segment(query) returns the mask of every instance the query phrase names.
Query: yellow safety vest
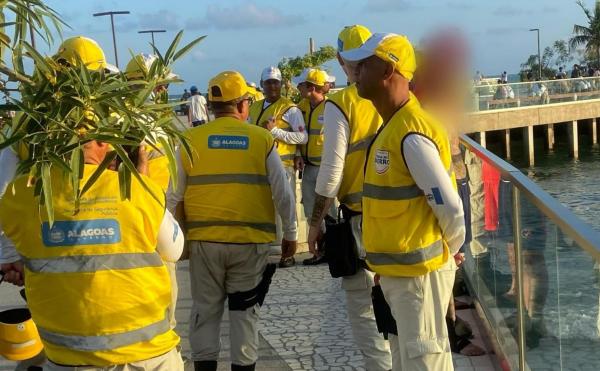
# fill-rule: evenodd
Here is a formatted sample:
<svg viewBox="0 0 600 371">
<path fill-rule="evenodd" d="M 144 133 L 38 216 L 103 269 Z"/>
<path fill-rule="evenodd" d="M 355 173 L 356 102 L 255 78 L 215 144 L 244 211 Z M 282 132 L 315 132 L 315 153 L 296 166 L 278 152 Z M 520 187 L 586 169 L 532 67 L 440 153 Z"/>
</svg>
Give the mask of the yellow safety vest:
<svg viewBox="0 0 600 371">
<path fill-rule="evenodd" d="M 310 102 L 307 98 L 303 98 L 297 104 L 298 110 L 299 108 L 302 113 L 303 117 L 307 118 L 306 114 L 309 112 L 310 108 Z"/>
<path fill-rule="evenodd" d="M 323 149 L 324 137 L 323 133 L 324 125 L 324 111 L 326 99 L 325 99 L 316 106 L 317 107 L 312 108 L 309 103 L 307 111 L 303 112 L 304 119 L 307 126 L 308 136 L 308 140 L 306 144 L 301 147 L 301 152 L 306 163 L 315 166 L 320 166 Z"/>
<path fill-rule="evenodd" d="M 381 275 L 411 277 L 420 276 L 439 268 L 447 262 L 449 252 L 437 220 L 427 201 L 428 197 L 437 198 L 441 196 L 434 189 L 427 195 L 416 185 L 405 163 L 401 149 L 403 140 L 407 135 L 416 133 L 431 139 L 436 145 L 445 168 L 451 171 L 451 154 L 447 134 L 444 128 L 423 110 L 415 97 L 411 95 L 409 102 L 394 114 L 388 123 L 384 125 L 369 149 L 365 171 L 365 181 L 363 189 L 363 241 L 367 253 L 366 259 L 370 268 Z M 456 187 L 454 176 L 451 172 L 452 184 Z"/>
<path fill-rule="evenodd" d="M 285 97 L 281 97 L 275 102 L 264 108 L 264 99 L 253 103 L 250 108 L 249 122 L 264 128 L 269 118 L 274 117 L 276 121 L 276 127 L 277 127 L 285 131 L 293 131 L 291 125 L 283 119 L 283 115 L 291 108 L 295 106 L 293 102 Z M 275 143 L 276 147 L 284 166 L 293 166 L 293 161 L 296 154 L 296 144 L 289 144 L 276 139 Z"/>
<path fill-rule="evenodd" d="M 75 214 L 70 182 L 58 171 L 52 173 L 52 184 L 55 222 L 51 228 L 48 222 L 46 210 L 39 207 L 39 200 L 34 194 L 34 188 L 26 186 L 27 176 L 17 178 L 13 183 L 15 192 L 6 192 L 0 202 L 0 218 L 5 233 L 13 241 L 24 262 L 28 305 L 39 331 L 48 358 L 57 364 L 105 366 L 129 363 L 156 357 L 171 351 L 179 342 L 179 338 L 170 327 L 167 310 L 171 301 L 170 276 L 156 248 L 159 228 L 164 216 L 164 206 L 158 203 L 142 186 L 136 178 L 132 179 L 131 200 L 120 200 L 118 173 L 106 169 L 81 200 L 79 211 Z M 92 175 L 98 166 L 85 164 L 81 187 Z M 161 189 L 146 177 L 146 184 L 160 197 Z M 14 215 L 28 215 L 16 220 Z"/>
<path fill-rule="evenodd" d="M 382 120 L 371 101 L 359 97 L 356 86 L 353 84 L 330 96 L 329 97 L 326 104 L 333 104 L 338 107 L 345 117 L 348 122 L 350 131 L 350 136 L 345 160 L 341 185 L 337 197 L 340 203 L 344 204 L 354 211 L 359 212 L 362 210 L 361 204 L 364 168 L 367 148 L 375 136 L 381 124 Z"/>
<path fill-rule="evenodd" d="M 194 151 L 194 160 L 191 164 L 187 156 L 182 156 L 183 165 L 187 176 L 187 186 L 184 197 L 184 204 L 188 240 L 195 240 L 228 243 L 268 243 L 275 240 L 275 213 L 271 190 L 267 175 L 266 160 L 274 146 L 274 141 L 270 133 L 263 129 L 248 124 L 233 118 L 223 117 L 187 131 L 189 142 Z"/>
</svg>

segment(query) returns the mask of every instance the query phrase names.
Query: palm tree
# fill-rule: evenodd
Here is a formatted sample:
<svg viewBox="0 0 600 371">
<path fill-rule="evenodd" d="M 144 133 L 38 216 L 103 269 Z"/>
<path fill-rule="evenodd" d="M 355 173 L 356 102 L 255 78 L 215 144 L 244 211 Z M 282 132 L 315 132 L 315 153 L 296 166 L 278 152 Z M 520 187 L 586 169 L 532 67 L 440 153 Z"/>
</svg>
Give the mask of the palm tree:
<svg viewBox="0 0 600 371">
<path fill-rule="evenodd" d="M 585 46 L 586 53 L 596 55 L 597 62 L 600 66 L 600 1 L 597 0 L 593 12 L 585 6 L 582 0 L 577 0 L 577 3 L 583 11 L 587 19 L 587 25 L 581 25 L 575 24 L 573 28 L 574 36 L 569 41 L 569 43 L 572 48 L 576 48 L 580 46 Z"/>
</svg>

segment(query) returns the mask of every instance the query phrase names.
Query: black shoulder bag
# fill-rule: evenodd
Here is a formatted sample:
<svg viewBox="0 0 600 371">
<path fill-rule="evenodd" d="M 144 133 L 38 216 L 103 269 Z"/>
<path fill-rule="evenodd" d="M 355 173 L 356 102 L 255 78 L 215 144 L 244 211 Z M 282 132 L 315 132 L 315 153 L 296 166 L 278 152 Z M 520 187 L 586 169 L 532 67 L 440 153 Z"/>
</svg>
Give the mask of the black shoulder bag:
<svg viewBox="0 0 600 371">
<path fill-rule="evenodd" d="M 361 214 L 352 211 L 342 204 L 338 210 L 338 216 L 337 220 L 328 216 L 325 218 L 326 228 L 324 250 L 325 248 L 325 256 L 328 263 L 331 276 L 335 278 L 347 276 L 351 276 L 357 273 L 360 265 L 356 243 L 351 229 L 350 218 Z"/>
</svg>

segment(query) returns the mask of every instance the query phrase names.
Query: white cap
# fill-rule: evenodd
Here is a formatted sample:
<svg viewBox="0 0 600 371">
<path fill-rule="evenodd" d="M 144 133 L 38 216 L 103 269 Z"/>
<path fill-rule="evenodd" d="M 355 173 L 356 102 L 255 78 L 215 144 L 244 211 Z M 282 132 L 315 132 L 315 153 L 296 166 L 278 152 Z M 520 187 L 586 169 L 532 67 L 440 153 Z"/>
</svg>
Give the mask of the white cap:
<svg viewBox="0 0 600 371">
<path fill-rule="evenodd" d="M 119 68 L 114 65 L 107 63 L 106 64 L 104 67 L 105 71 L 109 73 L 110 74 L 117 74 L 120 72 Z"/>
<path fill-rule="evenodd" d="M 298 75 L 293 77 L 292 79 L 292 83 L 297 86 L 298 85 L 305 82 L 309 71 L 310 71 L 310 68 L 306 68 Z"/>
<path fill-rule="evenodd" d="M 330 83 L 335 83 L 336 81 L 336 77 L 334 75 L 328 74 L 327 75 L 327 82 Z"/>
<path fill-rule="evenodd" d="M 280 81 L 282 80 L 282 76 L 280 71 L 277 67 L 271 66 L 269 66 L 262 71 L 261 77 L 261 81 L 266 81 L 272 79 Z"/>
<path fill-rule="evenodd" d="M 254 82 L 250 82 L 248 85 L 254 88 L 258 87 L 256 86 L 258 85 Z"/>
</svg>

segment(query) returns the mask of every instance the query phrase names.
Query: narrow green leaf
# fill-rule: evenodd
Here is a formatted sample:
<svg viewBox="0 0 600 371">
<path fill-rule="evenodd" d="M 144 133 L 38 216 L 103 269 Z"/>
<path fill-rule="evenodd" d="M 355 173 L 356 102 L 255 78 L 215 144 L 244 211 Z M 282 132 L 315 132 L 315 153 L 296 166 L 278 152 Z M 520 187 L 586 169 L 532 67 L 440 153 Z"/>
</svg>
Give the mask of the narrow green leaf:
<svg viewBox="0 0 600 371">
<path fill-rule="evenodd" d="M 159 204 L 164 205 L 164 196 L 162 199 L 158 197 L 153 190 L 148 187 L 145 181 L 138 172 L 136 167 L 130 159 L 123 147 L 119 145 L 115 145 L 114 148 L 118 154 L 122 161 L 122 165 L 126 166 L 129 170 L 132 175 L 137 179 L 145 190 L 149 192 L 149 193 Z"/>
<path fill-rule="evenodd" d="M 49 223 L 51 228 L 54 222 L 54 211 L 52 187 L 51 180 L 52 182 L 51 173 L 51 163 L 42 163 L 41 179 L 44 199 L 44 205 L 45 205 Z"/>
<path fill-rule="evenodd" d="M 118 172 L 119 179 L 120 199 L 123 200 L 131 200 L 131 173 L 128 167 L 122 163 L 119 165 Z"/>
<path fill-rule="evenodd" d="M 102 172 L 106 170 L 116 157 L 116 152 L 109 152 L 101 163 L 90 177 L 86 182 L 81 191 L 78 198 L 81 198 L 91 187 L 97 180 L 102 173 Z"/>
<path fill-rule="evenodd" d="M 180 58 L 186 54 L 194 47 L 205 38 L 206 38 L 206 35 L 199 37 L 194 40 L 183 47 L 178 51 L 174 54 L 173 61 L 177 61 Z"/>
</svg>

